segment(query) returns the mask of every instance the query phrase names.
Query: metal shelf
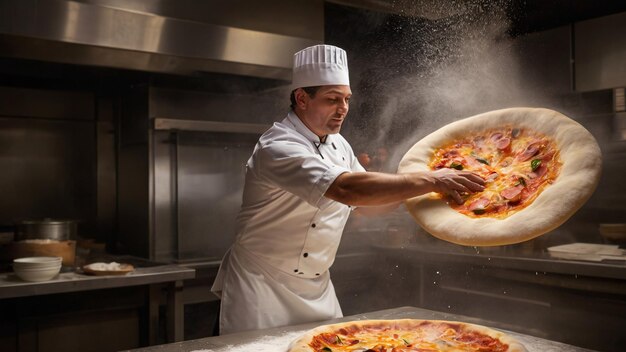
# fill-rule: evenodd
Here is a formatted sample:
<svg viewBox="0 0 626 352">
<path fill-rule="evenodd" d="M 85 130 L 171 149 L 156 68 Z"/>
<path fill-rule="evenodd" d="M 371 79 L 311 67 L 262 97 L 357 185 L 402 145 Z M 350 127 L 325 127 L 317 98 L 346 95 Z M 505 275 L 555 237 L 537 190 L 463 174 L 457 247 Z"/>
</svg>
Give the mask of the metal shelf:
<svg viewBox="0 0 626 352">
<path fill-rule="evenodd" d="M 188 120 L 157 117 L 153 119 L 153 126 L 154 130 L 177 130 L 190 131 L 211 132 L 234 133 L 263 134 L 271 125 L 244 123 L 222 122 L 215 121 L 193 120 Z"/>
</svg>

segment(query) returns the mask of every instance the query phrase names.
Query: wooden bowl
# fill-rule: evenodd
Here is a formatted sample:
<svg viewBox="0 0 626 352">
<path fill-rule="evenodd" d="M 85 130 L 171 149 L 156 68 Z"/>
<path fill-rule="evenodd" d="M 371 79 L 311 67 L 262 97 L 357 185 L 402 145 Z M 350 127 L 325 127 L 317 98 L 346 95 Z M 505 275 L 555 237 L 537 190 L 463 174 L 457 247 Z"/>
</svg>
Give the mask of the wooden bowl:
<svg viewBox="0 0 626 352">
<path fill-rule="evenodd" d="M 50 256 L 57 257 L 55 256 L 62 257 L 62 266 L 73 266 L 75 261 L 76 246 L 76 242 L 72 240 L 66 241 L 44 240 L 23 240 L 25 241 L 14 242 L 1 246 L 0 251 L 0 259 L 4 261 L 10 261 L 17 258 L 30 257 Z"/>
<path fill-rule="evenodd" d="M 599 225 L 599 231 L 602 236 L 606 239 L 613 242 L 622 243 L 626 243 L 626 223 L 606 223 Z"/>
</svg>

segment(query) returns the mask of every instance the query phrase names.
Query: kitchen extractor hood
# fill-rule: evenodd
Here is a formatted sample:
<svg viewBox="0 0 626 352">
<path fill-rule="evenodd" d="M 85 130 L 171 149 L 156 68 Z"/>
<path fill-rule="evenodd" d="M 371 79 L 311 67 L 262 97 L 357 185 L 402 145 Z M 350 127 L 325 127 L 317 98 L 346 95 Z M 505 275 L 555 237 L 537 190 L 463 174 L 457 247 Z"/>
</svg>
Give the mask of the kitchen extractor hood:
<svg viewBox="0 0 626 352">
<path fill-rule="evenodd" d="M 271 0 L 260 2 L 243 1 L 151 0 L 136 2 L 110 0 L 74 1 L 52 0 L 0 0 L 0 57 L 117 68 L 188 75 L 200 72 L 214 72 L 283 80 L 290 80 L 293 53 L 302 48 L 323 42 L 324 20 L 322 0 L 293 3 L 289 0 Z"/>
<path fill-rule="evenodd" d="M 413 0 L 326 0 L 330 3 L 346 6 L 359 8 L 377 12 L 387 13 L 411 17 L 417 17 L 432 20 L 436 20 L 453 16 L 459 15 L 464 13 L 472 6 L 468 0 L 459 0 L 455 2 L 443 2 L 439 0 L 421 0 L 417 1 Z"/>
</svg>

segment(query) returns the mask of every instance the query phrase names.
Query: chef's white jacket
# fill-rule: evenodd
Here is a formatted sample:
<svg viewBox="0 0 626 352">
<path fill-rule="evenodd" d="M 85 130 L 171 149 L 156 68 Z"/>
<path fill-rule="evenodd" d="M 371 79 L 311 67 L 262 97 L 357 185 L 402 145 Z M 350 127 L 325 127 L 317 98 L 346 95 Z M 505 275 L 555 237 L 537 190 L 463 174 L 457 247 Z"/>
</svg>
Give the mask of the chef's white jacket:
<svg viewBox="0 0 626 352">
<path fill-rule="evenodd" d="M 334 260 L 342 232 L 351 210 L 349 206 L 323 196 L 336 177 L 345 172 L 366 171 L 358 162 L 348 142 L 339 134 L 328 135 L 324 143 L 291 111 L 282 122 L 276 123 L 261 136 L 247 165 L 242 207 L 237 219 L 237 234 L 235 242 L 224 258 L 212 290 L 221 295 L 220 334 L 330 319 L 343 316 L 328 271 Z"/>
</svg>

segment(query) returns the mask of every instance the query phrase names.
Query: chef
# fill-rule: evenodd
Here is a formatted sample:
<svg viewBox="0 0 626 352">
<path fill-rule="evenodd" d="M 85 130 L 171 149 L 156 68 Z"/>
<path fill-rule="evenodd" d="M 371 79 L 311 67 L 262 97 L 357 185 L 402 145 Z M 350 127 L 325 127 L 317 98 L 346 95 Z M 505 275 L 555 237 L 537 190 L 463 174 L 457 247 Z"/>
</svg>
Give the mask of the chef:
<svg viewBox="0 0 626 352">
<path fill-rule="evenodd" d="M 332 264 L 349 214 L 354 210 L 368 214 L 394 209 L 403 200 L 433 191 L 449 194 L 460 202 L 459 191 L 481 191 L 485 182 L 475 174 L 448 169 L 403 175 L 368 172 L 360 165 L 350 145 L 339 133 L 348 113 L 351 94 L 346 51 L 332 45 L 316 45 L 297 52 L 294 57 L 291 111 L 261 136 L 247 164 L 242 206 L 237 219 L 237 234 L 235 242 L 224 257 L 212 290 L 221 296 L 220 334 L 332 319 L 343 316 L 328 270 Z"/>
</svg>

